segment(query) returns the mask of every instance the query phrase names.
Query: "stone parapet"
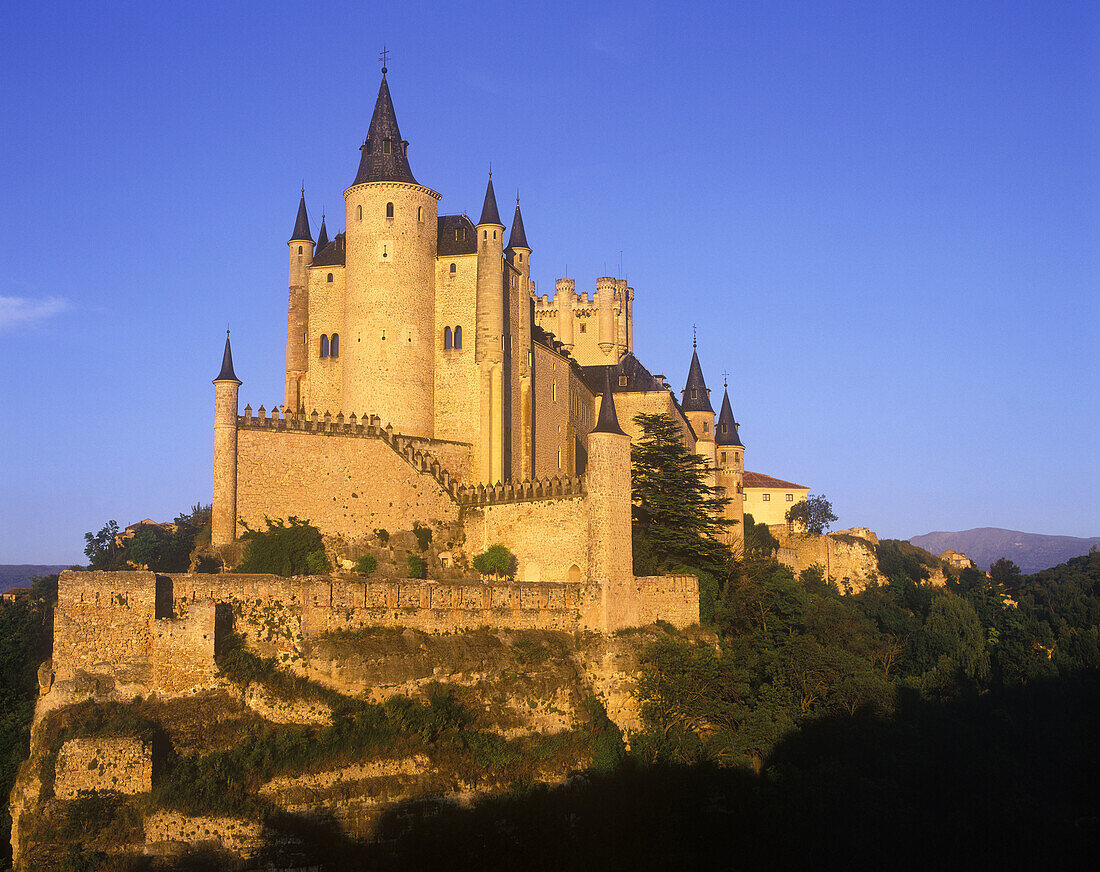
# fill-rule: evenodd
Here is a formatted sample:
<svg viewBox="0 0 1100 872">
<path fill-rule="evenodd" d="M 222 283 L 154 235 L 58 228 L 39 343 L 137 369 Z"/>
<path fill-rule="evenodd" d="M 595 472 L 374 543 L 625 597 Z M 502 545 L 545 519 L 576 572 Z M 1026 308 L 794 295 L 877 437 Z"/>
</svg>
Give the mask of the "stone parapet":
<svg viewBox="0 0 1100 872">
<path fill-rule="evenodd" d="M 565 476 L 531 481 L 499 483 L 492 485 L 461 486 L 457 489 L 456 496 L 460 504 L 466 506 L 481 506 L 528 501 L 550 499 L 583 495 L 585 491 L 583 476 Z"/>
</svg>

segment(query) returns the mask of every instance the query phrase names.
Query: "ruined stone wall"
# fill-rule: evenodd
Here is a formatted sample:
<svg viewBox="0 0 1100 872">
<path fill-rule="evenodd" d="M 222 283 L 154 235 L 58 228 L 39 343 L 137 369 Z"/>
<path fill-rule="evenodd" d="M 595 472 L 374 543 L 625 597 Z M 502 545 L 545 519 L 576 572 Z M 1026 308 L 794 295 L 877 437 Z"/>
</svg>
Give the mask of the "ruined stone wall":
<svg viewBox="0 0 1100 872">
<path fill-rule="evenodd" d="M 465 551 L 472 557 L 499 543 L 507 546 L 517 558 L 517 579 L 528 581 L 564 582 L 585 580 L 589 575 L 588 534 L 588 497 L 577 496 L 490 505 L 467 510 L 465 517 L 466 538 Z"/>
<path fill-rule="evenodd" d="M 647 625 L 659 620 L 665 621 L 680 630 L 699 622 L 699 597 L 698 578 L 693 575 L 634 577 L 627 591 L 621 592 L 625 599 L 637 601 L 634 625 Z"/>
<path fill-rule="evenodd" d="M 873 533 L 866 537 L 845 531 L 818 536 L 791 532 L 785 523 L 768 527 L 781 546 L 776 558 L 793 570 L 796 574 L 816 564 L 823 568 L 827 578 L 835 578 L 842 590 L 856 592 L 861 591 L 869 584 L 877 583 L 883 580 L 878 570 L 877 557 L 872 539 Z"/>
<path fill-rule="evenodd" d="M 58 753 L 55 772 L 54 791 L 57 798 L 63 800 L 75 799 L 84 791 L 111 791 L 131 795 L 151 792 L 152 770 L 152 749 L 149 743 L 137 738 L 115 737 L 93 738 L 75 738 L 64 743 Z"/>
<path fill-rule="evenodd" d="M 308 519 L 324 533 L 354 539 L 369 534 L 372 529 L 411 529 L 414 522 L 452 521 L 458 514 L 458 506 L 430 473 L 417 470 L 381 439 L 338 434 L 241 427 L 238 441 L 237 514 L 252 527 L 262 529 L 265 516 L 280 518 L 295 516 Z"/>
<path fill-rule="evenodd" d="M 71 680 L 76 672 L 103 673 L 114 672 L 123 683 L 147 683 L 151 677 L 152 631 L 156 600 L 155 575 L 150 572 L 83 572 L 63 571 L 59 577 L 58 600 L 54 614 L 54 635 L 53 654 L 56 681 Z"/>
<path fill-rule="evenodd" d="M 187 618 L 159 618 L 154 620 L 152 634 L 152 680 L 154 686 L 168 692 L 182 692 L 205 686 L 211 686 L 216 682 L 217 668 L 214 660 L 216 637 L 215 603 L 209 599 L 192 602 Z"/>
</svg>

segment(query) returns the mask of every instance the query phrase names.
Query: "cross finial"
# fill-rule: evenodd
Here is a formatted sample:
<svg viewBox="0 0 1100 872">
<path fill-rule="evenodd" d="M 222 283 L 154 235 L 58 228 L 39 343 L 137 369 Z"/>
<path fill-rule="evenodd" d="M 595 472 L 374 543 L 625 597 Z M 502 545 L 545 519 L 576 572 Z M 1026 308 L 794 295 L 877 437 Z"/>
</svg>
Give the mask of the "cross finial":
<svg viewBox="0 0 1100 872">
<path fill-rule="evenodd" d="M 384 46 L 382 52 L 380 53 L 379 60 L 382 64 L 382 74 L 385 75 L 388 71 L 387 66 L 389 50 Z"/>
<path fill-rule="evenodd" d="M 693 334 L 693 349 L 696 349 L 697 347 L 696 324 L 692 324 Z"/>
<path fill-rule="evenodd" d="M 492 175 L 492 169 L 491 160 L 489 163 L 489 178 L 491 181 Z"/>
<path fill-rule="evenodd" d="M 723 373 L 723 381 L 724 389 L 728 389 L 728 378 L 729 372 L 724 370 Z"/>
<path fill-rule="evenodd" d="M 520 193 L 518 188 L 517 187 L 516 205 L 519 206 L 520 200 Z"/>
<path fill-rule="evenodd" d="M 300 191 L 303 196 L 304 196 L 304 180 L 303 178 L 301 185 Z"/>
</svg>

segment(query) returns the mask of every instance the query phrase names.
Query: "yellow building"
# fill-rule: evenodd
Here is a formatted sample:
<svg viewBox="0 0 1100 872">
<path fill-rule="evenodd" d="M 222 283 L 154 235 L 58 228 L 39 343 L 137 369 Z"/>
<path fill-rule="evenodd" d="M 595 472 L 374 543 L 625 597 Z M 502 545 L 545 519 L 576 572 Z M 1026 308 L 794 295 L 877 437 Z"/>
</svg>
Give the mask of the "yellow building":
<svg viewBox="0 0 1100 872">
<path fill-rule="evenodd" d="M 786 523 L 786 513 L 793 506 L 807 497 L 809 491 L 807 487 L 759 473 L 745 470 L 743 483 L 744 487 L 744 513 L 752 515 L 754 522 L 758 524 L 777 525 Z"/>
</svg>

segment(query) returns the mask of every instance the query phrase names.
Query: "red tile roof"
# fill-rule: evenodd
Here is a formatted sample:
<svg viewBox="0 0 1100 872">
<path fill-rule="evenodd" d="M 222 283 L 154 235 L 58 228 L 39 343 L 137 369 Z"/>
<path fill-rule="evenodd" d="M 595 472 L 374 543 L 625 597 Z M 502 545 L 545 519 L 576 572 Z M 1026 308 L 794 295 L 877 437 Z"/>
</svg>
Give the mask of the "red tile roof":
<svg viewBox="0 0 1100 872">
<path fill-rule="evenodd" d="M 776 478 L 760 473 L 745 471 L 743 478 L 743 487 L 748 488 L 798 489 L 808 490 L 809 487 Z"/>
</svg>

